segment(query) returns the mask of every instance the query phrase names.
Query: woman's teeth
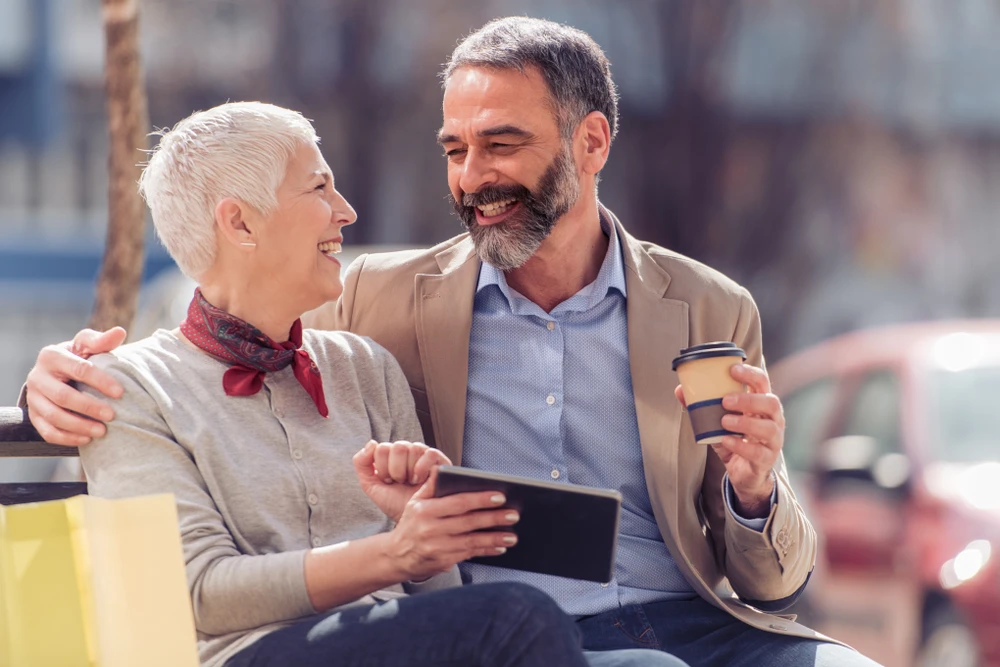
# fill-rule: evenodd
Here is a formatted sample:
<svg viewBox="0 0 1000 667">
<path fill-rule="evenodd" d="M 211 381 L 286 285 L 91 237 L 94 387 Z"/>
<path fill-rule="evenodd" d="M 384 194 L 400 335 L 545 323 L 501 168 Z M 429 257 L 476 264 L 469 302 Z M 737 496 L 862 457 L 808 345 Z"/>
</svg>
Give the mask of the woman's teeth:
<svg viewBox="0 0 1000 667">
<path fill-rule="evenodd" d="M 506 212 L 508 208 L 516 202 L 516 199 L 510 199 L 504 201 L 481 205 L 477 207 L 485 217 L 492 217 Z"/>
<path fill-rule="evenodd" d="M 327 255 L 336 254 L 341 252 L 342 248 L 341 243 L 337 242 L 324 242 L 317 245 L 320 252 Z"/>
</svg>

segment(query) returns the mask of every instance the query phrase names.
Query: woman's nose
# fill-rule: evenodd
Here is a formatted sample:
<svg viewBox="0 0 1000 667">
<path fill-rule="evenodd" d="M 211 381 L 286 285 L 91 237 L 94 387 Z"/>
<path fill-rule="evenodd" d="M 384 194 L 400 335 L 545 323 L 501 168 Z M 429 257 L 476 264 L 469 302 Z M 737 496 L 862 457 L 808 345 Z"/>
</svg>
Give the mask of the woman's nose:
<svg viewBox="0 0 1000 667">
<path fill-rule="evenodd" d="M 357 216 L 356 212 L 348 201 L 338 192 L 334 190 L 333 207 L 333 218 L 334 222 L 342 226 L 346 226 L 352 224 L 357 220 Z"/>
</svg>

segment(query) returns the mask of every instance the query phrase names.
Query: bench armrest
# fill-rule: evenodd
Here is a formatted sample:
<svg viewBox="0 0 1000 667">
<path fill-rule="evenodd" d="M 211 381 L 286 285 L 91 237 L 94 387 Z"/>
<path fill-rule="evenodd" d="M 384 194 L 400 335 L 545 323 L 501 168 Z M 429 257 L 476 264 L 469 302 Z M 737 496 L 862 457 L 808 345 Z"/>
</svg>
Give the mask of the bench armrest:
<svg viewBox="0 0 1000 667">
<path fill-rule="evenodd" d="M 0 407 L 0 458 L 9 457 L 67 457 L 78 456 L 78 448 L 47 444 L 30 423 L 26 410 L 18 407 Z"/>
</svg>

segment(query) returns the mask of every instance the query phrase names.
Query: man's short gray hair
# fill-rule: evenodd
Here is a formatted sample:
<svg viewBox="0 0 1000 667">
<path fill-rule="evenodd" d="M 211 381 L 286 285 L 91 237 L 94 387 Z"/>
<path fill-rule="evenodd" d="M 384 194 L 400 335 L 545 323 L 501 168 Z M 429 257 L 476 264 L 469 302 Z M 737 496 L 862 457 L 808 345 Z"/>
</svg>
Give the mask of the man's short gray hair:
<svg viewBox="0 0 1000 667">
<path fill-rule="evenodd" d="M 311 123 L 298 112 L 261 102 L 235 102 L 195 113 L 176 124 L 172 130 L 164 131 L 139 179 L 139 188 L 151 211 L 157 234 L 181 270 L 195 280 L 214 265 L 217 247 L 215 208 L 223 198 L 232 197 L 268 216 L 277 205 L 277 190 L 284 178 L 289 159 L 302 144 L 316 143 L 318 138 Z"/>
<path fill-rule="evenodd" d="M 525 71 L 533 66 L 539 70 L 547 84 L 552 96 L 562 137 L 569 138 L 581 120 L 592 111 L 601 111 L 608 119 L 612 140 L 618 130 L 618 93 L 610 72 L 610 63 L 598 44 L 585 32 L 559 23 L 528 17 L 508 17 L 493 20 L 464 39 L 454 50 L 442 73 L 444 85 L 456 70 L 463 67 L 483 67 L 488 69 Z"/>
</svg>

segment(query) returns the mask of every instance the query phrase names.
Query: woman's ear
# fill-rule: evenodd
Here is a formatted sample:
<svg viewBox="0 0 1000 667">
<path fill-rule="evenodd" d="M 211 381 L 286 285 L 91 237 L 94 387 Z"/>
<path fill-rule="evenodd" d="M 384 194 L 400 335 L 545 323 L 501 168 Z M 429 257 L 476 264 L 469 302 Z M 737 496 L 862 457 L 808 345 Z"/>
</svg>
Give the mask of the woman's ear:
<svg viewBox="0 0 1000 667">
<path fill-rule="evenodd" d="M 257 239 L 253 224 L 247 220 L 247 206 L 242 202 L 236 199 L 227 197 L 218 202 L 215 211 L 215 221 L 220 233 L 222 240 L 243 249 L 251 249 L 256 246 Z"/>
</svg>

